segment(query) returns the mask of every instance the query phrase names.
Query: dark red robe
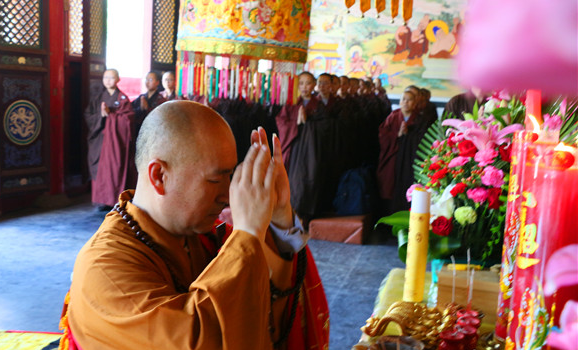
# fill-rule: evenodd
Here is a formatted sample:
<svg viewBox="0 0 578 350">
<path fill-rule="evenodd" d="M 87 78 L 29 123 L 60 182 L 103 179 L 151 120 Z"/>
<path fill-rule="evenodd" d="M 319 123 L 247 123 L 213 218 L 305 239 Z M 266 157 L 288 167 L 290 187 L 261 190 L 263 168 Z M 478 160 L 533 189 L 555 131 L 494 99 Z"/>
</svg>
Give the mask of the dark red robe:
<svg viewBox="0 0 578 350">
<path fill-rule="evenodd" d="M 451 118 L 454 118 L 464 120 L 464 113 L 472 113 L 475 104 L 477 100 L 475 96 L 469 90 L 468 92 L 456 95 L 451 98 L 447 103 L 444 110 L 443 115 L 451 114 Z M 478 103 L 479 108 L 485 103 L 485 100 L 482 104 Z"/>
<path fill-rule="evenodd" d="M 117 89 L 118 97 L 108 116 L 104 118 L 104 128 L 102 132 L 103 137 L 97 173 L 92 185 L 92 202 L 112 206 L 118 201 L 118 195 L 125 190 L 134 187 L 136 183 L 136 167 L 134 163 L 134 113 L 130 102 L 127 96 Z"/>
<path fill-rule="evenodd" d="M 377 180 L 379 192 L 382 199 L 388 199 L 393 200 L 393 207 L 394 211 L 408 209 L 409 206 L 405 197 L 405 193 L 409 187 L 413 184 L 414 179 L 413 172 L 413 164 L 417 148 L 426 129 L 427 123 L 421 123 L 417 114 L 412 114 L 406 123 L 408 131 L 406 135 L 398 137 L 398 133 L 404 117 L 400 109 L 393 111 L 379 127 L 379 135 L 380 151 L 377 172 Z"/>
<path fill-rule="evenodd" d="M 276 118 L 276 122 L 279 133 L 279 138 L 281 143 L 282 155 L 286 169 L 289 171 L 289 163 L 292 146 L 298 134 L 298 127 L 297 122 L 299 109 L 303 104 L 303 99 L 300 97 L 296 105 L 285 105 L 279 114 Z M 309 102 L 305 107 L 305 112 L 308 117 L 312 116 L 320 101 L 314 96 L 312 96 Z"/>
<path fill-rule="evenodd" d="M 148 96 L 148 92 L 140 95 L 132 101 L 132 107 L 134 111 L 135 115 L 135 127 L 134 133 L 135 139 L 146 116 L 155 108 L 159 105 L 167 101 L 158 90 L 149 98 Z M 148 109 L 142 109 L 140 102 L 141 97 L 145 97 L 148 105 Z"/>
</svg>

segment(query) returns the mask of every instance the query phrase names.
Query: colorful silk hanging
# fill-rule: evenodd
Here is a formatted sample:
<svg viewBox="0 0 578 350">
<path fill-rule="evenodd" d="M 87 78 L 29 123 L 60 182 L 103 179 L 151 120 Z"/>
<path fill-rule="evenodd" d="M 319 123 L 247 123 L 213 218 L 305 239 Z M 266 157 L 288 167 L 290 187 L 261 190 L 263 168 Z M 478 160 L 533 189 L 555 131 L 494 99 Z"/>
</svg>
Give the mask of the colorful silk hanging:
<svg viewBox="0 0 578 350">
<path fill-rule="evenodd" d="M 299 62 L 306 62 L 310 27 L 311 0 L 261 0 L 257 1 L 239 0 L 185 0 L 180 3 L 179 21 L 176 48 L 181 51 L 194 51 L 214 54 L 239 55 L 247 56 L 259 59 L 269 59 Z"/>
</svg>

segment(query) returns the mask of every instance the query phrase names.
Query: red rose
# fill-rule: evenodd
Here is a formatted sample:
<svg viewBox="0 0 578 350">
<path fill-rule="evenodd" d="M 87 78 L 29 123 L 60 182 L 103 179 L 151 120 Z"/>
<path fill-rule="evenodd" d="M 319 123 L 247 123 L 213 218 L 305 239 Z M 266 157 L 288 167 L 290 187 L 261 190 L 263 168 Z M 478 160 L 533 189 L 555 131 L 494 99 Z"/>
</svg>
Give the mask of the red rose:
<svg viewBox="0 0 578 350">
<path fill-rule="evenodd" d="M 433 171 L 441 169 L 445 164 L 443 160 L 442 161 L 441 159 L 434 163 L 433 163 L 429 166 L 429 170 Z"/>
<path fill-rule="evenodd" d="M 433 174 L 431 178 L 433 183 L 435 183 L 446 176 L 449 171 L 448 168 L 442 168 Z"/>
<path fill-rule="evenodd" d="M 499 152 L 500 156 L 503 161 L 510 162 L 511 160 L 511 149 L 512 149 L 511 145 L 512 144 L 508 145 L 503 144 L 499 146 Z"/>
<path fill-rule="evenodd" d="M 438 216 L 432 223 L 432 232 L 440 236 L 448 236 L 451 232 L 453 228 L 453 225 L 451 219 L 447 219 L 447 218 L 443 216 Z"/>
<path fill-rule="evenodd" d="M 458 147 L 460 156 L 465 157 L 474 157 L 477 152 L 477 149 L 473 142 L 469 140 L 464 140 L 458 144 Z"/>
<path fill-rule="evenodd" d="M 461 182 L 457 184 L 456 184 L 452 190 L 450 192 L 453 197 L 455 197 L 459 194 L 464 192 L 467 187 L 467 186 L 465 183 Z"/>
<path fill-rule="evenodd" d="M 499 209 L 502 204 L 502 203 L 499 199 L 499 197 L 502 191 L 501 188 L 497 188 L 493 187 L 488 189 L 488 197 L 487 199 L 488 203 L 488 207 L 491 209 Z"/>
<path fill-rule="evenodd" d="M 453 139 L 455 135 L 456 134 L 452 132 L 452 134 L 451 132 L 447 138 L 447 142 L 449 147 L 453 147 L 455 143 L 454 144 Z"/>
</svg>

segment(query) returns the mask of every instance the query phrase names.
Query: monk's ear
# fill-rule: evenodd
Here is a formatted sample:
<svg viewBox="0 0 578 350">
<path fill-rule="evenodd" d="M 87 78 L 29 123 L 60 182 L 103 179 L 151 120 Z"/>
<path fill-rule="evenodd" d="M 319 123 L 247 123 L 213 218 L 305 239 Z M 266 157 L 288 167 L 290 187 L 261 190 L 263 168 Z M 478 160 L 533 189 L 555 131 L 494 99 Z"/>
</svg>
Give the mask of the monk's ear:
<svg viewBox="0 0 578 350">
<path fill-rule="evenodd" d="M 166 162 L 158 159 L 153 159 L 155 160 L 150 161 L 148 165 L 148 178 L 150 183 L 155 190 L 156 193 L 160 195 L 165 195 L 165 177 L 167 169 L 167 165 Z"/>
</svg>

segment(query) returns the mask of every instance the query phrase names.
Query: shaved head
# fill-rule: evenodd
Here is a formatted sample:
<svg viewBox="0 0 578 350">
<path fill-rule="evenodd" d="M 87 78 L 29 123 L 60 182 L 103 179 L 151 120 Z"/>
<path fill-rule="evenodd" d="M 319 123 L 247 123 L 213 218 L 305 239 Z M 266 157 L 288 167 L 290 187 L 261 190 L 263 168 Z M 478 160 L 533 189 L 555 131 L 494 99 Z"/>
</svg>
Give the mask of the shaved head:
<svg viewBox="0 0 578 350">
<path fill-rule="evenodd" d="M 137 169 L 139 173 L 146 171 L 147 165 L 152 159 L 161 159 L 170 164 L 178 164 L 184 161 L 196 161 L 204 148 L 209 147 L 210 143 L 225 138 L 235 139 L 228 124 L 219 114 L 207 106 L 191 101 L 170 101 L 164 103 L 153 110 L 144 120 L 136 142 L 136 155 L 135 160 Z"/>
<path fill-rule="evenodd" d="M 137 140 L 136 151 L 136 163 L 139 174 L 133 202 L 137 206 L 148 213 L 156 222 L 172 234 L 183 235 L 208 232 L 224 207 L 228 204 L 230 179 L 237 164 L 235 139 L 229 126 L 223 118 L 209 107 L 191 101 L 177 100 L 163 103 L 152 111 L 144 120 Z"/>
</svg>

